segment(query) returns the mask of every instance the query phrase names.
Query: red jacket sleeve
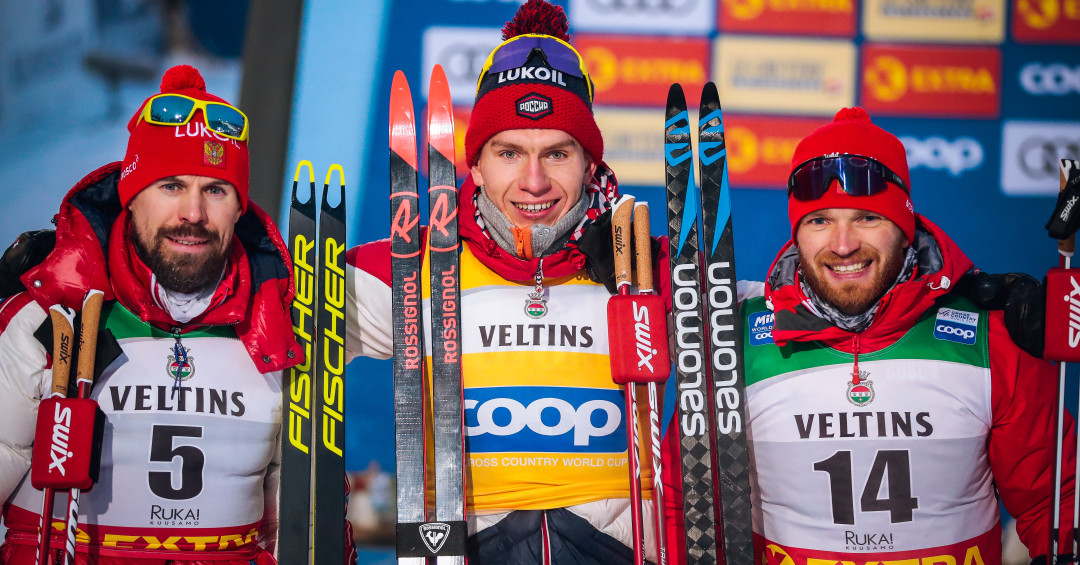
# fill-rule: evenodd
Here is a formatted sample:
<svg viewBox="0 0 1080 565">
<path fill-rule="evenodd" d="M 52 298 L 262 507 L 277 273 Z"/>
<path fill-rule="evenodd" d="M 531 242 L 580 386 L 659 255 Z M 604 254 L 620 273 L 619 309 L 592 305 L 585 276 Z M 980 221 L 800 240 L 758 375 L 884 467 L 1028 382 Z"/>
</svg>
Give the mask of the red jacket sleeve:
<svg viewBox="0 0 1080 565">
<path fill-rule="evenodd" d="M 1057 370 L 1054 364 L 1029 356 L 1011 341 L 1004 326 L 1002 310 L 989 313 L 989 352 L 992 382 L 991 387 L 992 423 L 988 443 L 988 457 L 994 480 L 1006 509 L 1016 519 L 1018 535 L 1033 556 L 1047 553 L 1050 539 L 1051 501 L 1053 494 L 1053 469 L 1056 457 L 1056 429 Z M 1073 417 L 1066 411 L 1063 415 L 1064 436 L 1062 462 L 1061 513 L 1063 525 L 1071 526 L 1076 452 L 1076 440 Z M 1071 527 L 1061 533 L 1061 543 L 1071 551 Z"/>
</svg>

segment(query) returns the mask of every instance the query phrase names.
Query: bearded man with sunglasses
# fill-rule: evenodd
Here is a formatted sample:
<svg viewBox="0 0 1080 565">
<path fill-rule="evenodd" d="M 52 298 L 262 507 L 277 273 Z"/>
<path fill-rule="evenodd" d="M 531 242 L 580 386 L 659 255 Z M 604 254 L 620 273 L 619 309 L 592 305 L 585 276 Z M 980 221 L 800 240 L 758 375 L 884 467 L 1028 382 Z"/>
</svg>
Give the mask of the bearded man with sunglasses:
<svg viewBox="0 0 1080 565">
<path fill-rule="evenodd" d="M 512 564 L 608 565 L 633 562 L 629 480 L 626 459 L 626 420 L 620 388 L 612 381 L 608 358 L 606 305 L 610 294 L 604 285 L 589 278 L 593 263 L 583 251 L 592 242 L 608 248 L 594 255 L 611 263 L 609 210 L 618 193 L 615 175 L 603 161 L 603 140 L 592 113 L 593 86 L 580 55 L 569 45 L 564 11 L 541 0 L 529 0 L 503 29 L 505 41 L 492 51 L 481 74 L 464 146 L 470 174 L 460 190 L 458 216 L 461 239 L 461 295 L 462 371 L 467 442 L 466 464 L 469 562 L 475 565 Z M 349 250 L 350 299 L 360 311 L 349 335 L 350 353 L 388 359 L 392 354 L 390 242 L 384 239 Z M 649 526 L 646 553 L 654 563 L 656 553 Z M 648 465 L 642 465 L 646 491 L 650 491 Z"/>
<path fill-rule="evenodd" d="M 1017 531 L 1033 556 L 1046 553 L 1049 545 L 1055 457 L 1055 372 L 1049 363 L 1026 354 L 1010 338 L 1001 312 L 982 309 L 955 290 L 960 279 L 972 269 L 972 263 L 936 224 L 913 211 L 906 151 L 898 138 L 873 124 L 863 108 L 846 108 L 799 143 L 792 158 L 788 206 L 792 239 L 779 253 L 768 274 L 764 295 L 743 302 L 747 429 L 751 453 L 755 547 L 766 563 L 908 562 L 988 565 L 1001 562 L 1000 502 L 1017 520 Z M 1072 418 L 1067 419 L 1063 468 L 1072 469 L 1076 458 Z M 1063 515 L 1071 515 L 1072 472 L 1062 484 Z M 668 510 L 675 515 L 680 507 L 674 499 Z M 675 490 L 680 483 L 673 477 L 665 482 Z M 669 454 L 677 454 L 677 444 L 669 443 Z"/>
<path fill-rule="evenodd" d="M 21 276 L 27 290 L 0 305 L 0 495 L 8 533 L 0 552 L 2 565 L 34 564 L 43 496 L 28 480 L 38 404 L 50 389 L 52 362 L 46 311 L 56 303 L 78 311 L 90 288 L 104 292 L 97 352 L 98 375 L 91 396 L 105 414 L 98 482 L 81 496 L 75 562 L 126 565 L 241 565 L 274 563 L 281 410 L 281 371 L 302 361 L 304 353 L 294 338 L 288 308 L 293 295 L 290 254 L 271 218 L 248 198 L 248 122 L 243 113 L 207 91 L 202 76 L 191 66 L 176 66 L 163 75 L 160 94 L 148 98 L 130 120 L 127 156 L 87 175 L 65 196 L 56 219 L 56 247 L 43 262 Z M 53 554 L 64 549 L 66 492 L 59 492 L 49 521 Z"/>
</svg>

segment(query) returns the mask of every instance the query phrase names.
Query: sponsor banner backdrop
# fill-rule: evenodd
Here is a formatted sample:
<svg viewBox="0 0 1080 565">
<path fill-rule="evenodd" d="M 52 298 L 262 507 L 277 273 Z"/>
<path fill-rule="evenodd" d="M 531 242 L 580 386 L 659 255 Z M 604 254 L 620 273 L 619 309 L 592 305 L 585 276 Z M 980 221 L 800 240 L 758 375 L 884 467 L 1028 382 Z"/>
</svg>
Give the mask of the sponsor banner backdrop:
<svg viewBox="0 0 1080 565">
<path fill-rule="evenodd" d="M 647 32 L 672 35 L 708 35 L 714 29 L 716 0 L 569 0 L 568 16 L 571 29 L 579 31 L 596 31 L 612 33 L 630 33 Z"/>
<path fill-rule="evenodd" d="M 644 36 L 618 36 L 577 34 L 572 37 L 574 46 L 584 58 L 595 86 L 595 103 L 655 106 L 657 102 L 666 100 L 668 90 L 673 81 L 682 84 L 688 96 L 688 104 L 695 104 L 709 73 L 709 41 L 704 38 L 660 38 Z"/>
<path fill-rule="evenodd" d="M 1000 50 L 993 48 L 963 47 L 934 47 L 864 44 L 862 56 L 861 87 L 860 103 L 873 115 L 914 115 L 952 117 L 996 118 L 1000 112 L 1001 59 Z"/>
<path fill-rule="evenodd" d="M 1080 44 L 1080 3 L 1076 0 L 1013 0 L 1012 27 L 1013 39 L 1019 43 L 1043 43 Z"/>
<path fill-rule="evenodd" d="M 832 116 L 839 108 L 854 105 L 855 49 L 850 41 L 809 39 L 795 40 L 762 37 L 724 36 L 717 41 L 713 77 L 717 83 L 721 102 L 725 110 Z"/>
<path fill-rule="evenodd" d="M 476 95 L 477 80 L 490 51 L 502 41 L 500 28 L 460 27 L 433 26 L 424 30 L 422 44 L 422 59 L 421 68 L 427 70 L 420 74 L 423 80 L 421 90 L 413 86 L 417 77 L 409 76 L 410 84 L 414 99 L 426 99 L 430 78 L 430 70 L 437 64 L 441 64 L 445 71 L 452 98 L 456 102 L 471 105 Z"/>
<path fill-rule="evenodd" d="M 856 34 L 857 14 L 857 0 L 820 0 L 807 2 L 786 0 L 719 0 L 720 7 L 718 29 L 723 32 L 753 32 L 844 37 L 852 37 Z"/>
<path fill-rule="evenodd" d="M 895 40 L 919 42 L 971 43 L 1000 43 L 1004 40 L 1005 18 L 1005 0 L 866 0 L 863 4 L 863 32 L 868 40 Z"/>
<path fill-rule="evenodd" d="M 604 160 L 614 171 L 621 186 L 633 185 L 640 186 L 663 186 L 665 176 L 664 161 L 663 111 L 652 109 L 634 109 L 594 107 L 595 118 L 605 140 Z M 691 125 L 697 123 L 697 106 L 688 104 Z M 691 127 L 692 142 L 697 143 L 697 128 Z"/>
<path fill-rule="evenodd" d="M 724 117 L 727 148 L 727 160 L 730 182 L 736 186 L 766 187 L 785 190 L 795 148 L 799 141 L 815 129 L 827 123 L 829 119 L 819 118 L 801 118 L 773 116 L 757 116 L 727 113 Z"/>
<path fill-rule="evenodd" d="M 1004 52 L 1003 69 L 1003 107 L 1005 111 L 1022 110 L 1029 118 L 1052 119 L 1074 119 L 1080 116 L 1080 49 L 1073 47 L 1047 47 L 1020 46 Z"/>
<path fill-rule="evenodd" d="M 1011 195 L 1029 195 L 1056 196 L 1060 189 L 1059 165 L 1061 159 L 1080 159 L 1080 122 L 1057 122 L 1013 121 L 1004 122 L 1002 137 L 1002 159 L 1001 180 L 1003 191 Z"/>
<path fill-rule="evenodd" d="M 785 190 L 791 159 L 798 141 L 815 129 L 826 123 L 827 119 L 796 117 L 760 116 L 725 113 L 724 120 L 730 183 L 735 186 L 766 188 Z M 605 140 L 605 161 L 615 171 L 621 185 L 662 186 L 664 181 L 664 162 L 663 117 L 653 110 L 635 109 L 596 108 L 596 118 Z M 690 114 L 691 123 L 697 124 L 697 109 L 692 107 Z M 696 144 L 697 130 L 694 126 L 691 136 Z"/>
</svg>

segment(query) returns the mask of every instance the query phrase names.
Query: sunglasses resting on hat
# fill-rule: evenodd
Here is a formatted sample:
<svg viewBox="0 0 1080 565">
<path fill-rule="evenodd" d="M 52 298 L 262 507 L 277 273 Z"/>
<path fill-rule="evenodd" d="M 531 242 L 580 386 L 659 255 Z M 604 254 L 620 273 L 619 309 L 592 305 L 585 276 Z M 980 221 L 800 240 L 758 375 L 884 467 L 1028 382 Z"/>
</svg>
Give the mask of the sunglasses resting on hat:
<svg viewBox="0 0 1080 565">
<path fill-rule="evenodd" d="M 538 34 L 523 34 L 508 39 L 493 50 L 486 60 L 477 82 L 478 86 L 489 73 L 499 73 L 524 66 L 537 51 L 550 68 L 568 75 L 584 79 L 587 85 L 589 100 L 593 98 L 592 82 L 579 53 L 569 44 L 555 37 Z"/>
<path fill-rule="evenodd" d="M 248 121 L 246 115 L 238 109 L 230 105 L 218 102 L 200 100 L 179 94 L 165 93 L 153 97 L 145 104 L 141 118 L 152 125 L 177 126 L 189 123 L 196 110 L 202 109 L 205 125 L 211 130 L 225 137 L 239 141 L 248 140 Z"/>
<path fill-rule="evenodd" d="M 857 155 L 835 155 L 811 159 L 799 165 L 790 175 L 788 185 L 789 196 L 801 201 L 811 201 L 822 197 L 827 191 L 833 180 L 838 181 L 842 189 L 851 196 L 870 196 L 885 191 L 891 182 L 910 194 L 909 189 L 898 175 L 880 162 L 868 157 Z"/>
</svg>

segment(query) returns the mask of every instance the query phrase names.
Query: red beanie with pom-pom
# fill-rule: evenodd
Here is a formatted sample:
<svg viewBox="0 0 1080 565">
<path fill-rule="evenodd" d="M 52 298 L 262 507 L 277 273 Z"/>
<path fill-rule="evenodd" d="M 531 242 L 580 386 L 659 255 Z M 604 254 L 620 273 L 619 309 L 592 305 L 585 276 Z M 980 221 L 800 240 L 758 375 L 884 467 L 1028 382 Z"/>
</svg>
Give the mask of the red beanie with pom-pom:
<svg viewBox="0 0 1080 565">
<path fill-rule="evenodd" d="M 837 155 L 855 155 L 869 158 L 879 162 L 899 176 L 906 186 L 910 188 L 910 177 L 906 149 L 897 137 L 872 123 L 869 114 L 861 107 L 841 109 L 835 116 L 832 122 L 813 131 L 797 145 L 791 163 L 791 173 L 807 161 L 819 157 Z M 827 208 L 854 208 L 878 213 L 895 223 L 911 243 L 914 237 L 915 223 L 913 208 L 908 192 L 891 182 L 885 191 L 870 196 L 851 196 L 840 187 L 837 180 L 826 193 L 816 200 L 802 201 L 790 196 L 788 200 L 790 222 L 793 241 L 800 221 L 808 213 Z"/>
<path fill-rule="evenodd" d="M 580 56 L 569 44 L 568 26 L 564 10 L 543 0 L 527 0 L 503 29 L 503 41 L 489 56 L 486 63 L 493 66 L 479 77 L 477 93 L 465 139 L 465 151 L 468 167 L 476 165 L 481 150 L 489 139 L 502 131 L 520 129 L 552 129 L 564 131 L 575 138 L 596 163 L 603 159 L 603 141 L 592 111 L 593 86 Z M 526 59 L 512 68 L 499 68 L 500 59 L 511 59 L 516 57 Z M 524 45 L 534 46 L 532 54 L 525 58 Z M 506 57 L 509 52 L 519 53 L 513 57 Z"/>
<path fill-rule="evenodd" d="M 141 119 L 150 96 L 128 122 L 129 139 L 126 154 L 123 160 L 118 188 L 121 204 L 125 207 L 142 189 L 163 178 L 184 175 L 206 176 L 226 181 L 235 186 L 242 209 L 246 211 L 249 191 L 249 158 L 247 141 L 238 141 L 221 135 L 208 128 L 201 109 L 196 110 L 188 123 L 176 126 L 155 125 Z M 160 92 L 180 94 L 194 99 L 229 104 L 225 100 L 206 92 L 205 81 L 197 69 L 187 65 L 178 65 L 167 70 L 162 78 Z"/>
</svg>

